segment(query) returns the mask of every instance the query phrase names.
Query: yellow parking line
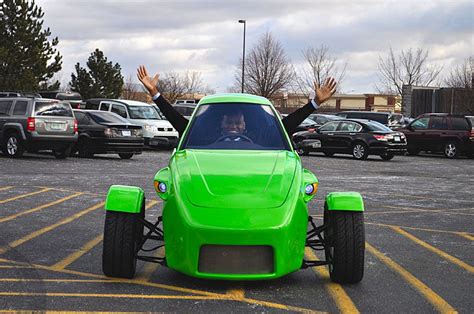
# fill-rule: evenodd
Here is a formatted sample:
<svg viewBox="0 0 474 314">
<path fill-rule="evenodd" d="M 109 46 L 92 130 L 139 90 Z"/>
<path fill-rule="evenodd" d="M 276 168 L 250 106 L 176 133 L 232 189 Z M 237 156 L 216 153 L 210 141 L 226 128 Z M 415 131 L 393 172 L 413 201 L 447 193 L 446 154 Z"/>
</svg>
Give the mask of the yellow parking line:
<svg viewBox="0 0 474 314">
<path fill-rule="evenodd" d="M 24 194 L 20 195 L 10 198 L 4 200 L 0 200 L 0 204 L 1 204 L 15 200 L 30 196 L 46 192 L 51 190 L 51 188 L 44 188 L 42 189 L 37 191 Z"/>
<path fill-rule="evenodd" d="M 97 245 L 103 240 L 103 235 L 101 234 L 90 241 L 88 242 L 77 251 L 71 254 L 62 260 L 51 266 L 52 268 L 57 269 L 64 269 L 78 259 Z"/>
<path fill-rule="evenodd" d="M 472 207 L 458 208 L 441 208 L 411 207 L 404 207 L 388 205 L 375 205 L 378 207 L 386 208 L 390 208 L 409 211 L 412 212 L 422 212 L 445 213 L 451 214 L 453 211 L 457 211 L 474 210 L 474 208 Z"/>
<path fill-rule="evenodd" d="M 403 230 L 399 227 L 391 227 L 393 230 L 402 235 L 408 238 L 414 242 L 418 244 L 440 256 L 457 265 L 471 273 L 474 273 L 474 267 L 454 257 L 439 249 L 432 246 L 409 233 Z"/>
<path fill-rule="evenodd" d="M 371 245 L 366 242 L 366 249 L 384 263 L 400 275 L 413 287 L 421 294 L 426 298 L 428 302 L 432 304 L 439 312 L 444 313 L 457 313 L 457 311 L 448 303 L 431 289 L 410 273 L 398 264 Z"/>
<path fill-rule="evenodd" d="M 474 241 L 474 236 L 471 235 L 466 232 L 459 232 L 456 234 L 460 235 L 460 236 L 472 241 Z"/>
<path fill-rule="evenodd" d="M 245 298 L 245 292 L 243 288 L 234 288 L 227 290 L 226 295 L 227 295 L 231 298 L 235 300 L 241 300 Z"/>
<path fill-rule="evenodd" d="M 2 191 L 8 190 L 14 187 L 12 186 L 4 186 L 6 187 L 2 187 L 1 186 L 0 191 Z"/>
<path fill-rule="evenodd" d="M 327 290 L 341 313 L 359 313 L 358 309 L 344 290 L 340 284 L 330 282 L 325 284 Z M 321 277 L 325 279 L 329 279 L 330 275 L 326 267 L 318 266 L 320 267 L 312 267 L 313 271 L 314 271 Z M 315 260 L 319 260 L 318 258 L 311 249 L 307 247 L 305 250 L 305 255 L 308 259 Z"/>
<path fill-rule="evenodd" d="M 457 231 L 441 230 L 435 229 L 423 228 L 404 226 L 396 225 L 377 223 L 369 222 L 365 222 L 366 225 L 373 225 L 385 227 L 399 227 L 405 229 L 416 230 L 432 232 L 440 233 L 457 234 L 455 235 L 465 234 L 469 234 L 469 233 L 461 231 Z"/>
<path fill-rule="evenodd" d="M 15 219 L 21 216 L 32 213 L 51 206 L 58 204 L 83 194 L 82 192 L 78 192 L 78 193 L 73 194 L 60 199 L 40 206 L 12 215 L 6 217 L 0 218 L 0 223 Z"/>
<path fill-rule="evenodd" d="M 101 202 L 78 213 L 60 221 L 54 224 L 41 229 L 34 232 L 26 236 L 12 242 L 6 247 L 0 248 L 0 254 L 4 253 L 11 248 L 14 248 L 30 240 L 39 236 L 56 228 L 60 226 L 68 223 L 86 214 L 103 206 L 105 202 Z"/>
</svg>

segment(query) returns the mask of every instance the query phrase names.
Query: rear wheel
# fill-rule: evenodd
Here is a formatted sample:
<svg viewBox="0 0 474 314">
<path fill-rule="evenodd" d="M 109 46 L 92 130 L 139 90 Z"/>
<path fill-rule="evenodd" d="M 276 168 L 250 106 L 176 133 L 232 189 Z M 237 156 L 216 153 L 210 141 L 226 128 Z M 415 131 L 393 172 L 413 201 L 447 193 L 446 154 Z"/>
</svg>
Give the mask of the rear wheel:
<svg viewBox="0 0 474 314">
<path fill-rule="evenodd" d="M 17 133 L 11 133 L 6 136 L 3 144 L 2 147 L 3 152 L 8 156 L 13 158 L 17 158 L 22 156 L 25 150 L 22 139 L 20 137 Z"/>
<path fill-rule="evenodd" d="M 303 148 L 297 148 L 296 150 L 297 154 L 301 156 L 305 156 L 309 155 L 309 151 L 307 149 Z"/>
<path fill-rule="evenodd" d="M 359 160 L 363 160 L 367 159 L 368 155 L 369 155 L 369 151 L 368 147 L 365 143 L 361 142 L 357 142 L 353 144 L 352 149 L 352 154 L 355 159 Z"/>
<path fill-rule="evenodd" d="M 408 147 L 407 150 L 407 154 L 413 156 L 415 156 L 419 154 L 420 150 L 413 147 Z"/>
<path fill-rule="evenodd" d="M 111 211 L 107 211 L 105 220 L 103 245 L 102 266 L 104 274 L 111 277 L 130 278 L 134 277 L 136 269 L 136 253 L 140 246 L 143 235 L 143 224 L 140 219 L 144 217 L 144 208 L 142 208 L 142 212 L 135 214 Z"/>
<path fill-rule="evenodd" d="M 395 154 L 389 153 L 383 153 L 385 154 L 381 154 L 380 157 L 384 160 L 389 160 L 393 159 L 394 155 Z"/>
<path fill-rule="evenodd" d="M 90 149 L 89 145 L 89 141 L 85 138 L 81 138 L 78 143 L 78 149 L 79 157 L 84 158 L 92 158 L 94 154 L 93 153 Z"/>
<path fill-rule="evenodd" d="M 69 144 L 68 146 L 62 149 L 53 150 L 53 152 L 54 156 L 58 159 L 64 159 L 70 156 L 72 147 Z"/>
<path fill-rule="evenodd" d="M 128 159 L 133 158 L 131 157 L 135 154 L 131 153 L 120 153 L 118 154 L 121 159 Z"/>
<path fill-rule="evenodd" d="M 458 155 L 458 147 L 456 143 L 454 142 L 447 142 L 444 147 L 444 151 L 443 151 L 445 156 L 452 159 L 456 158 Z"/>
<path fill-rule="evenodd" d="M 323 152 L 325 156 L 331 157 L 335 154 L 333 152 Z"/>
<path fill-rule="evenodd" d="M 331 280 L 338 283 L 357 283 L 361 281 L 363 277 L 364 271 L 365 237 L 363 212 L 337 211 L 329 211 L 325 204 L 324 223 L 328 227 L 324 233 L 324 238 L 326 242 L 325 250 L 326 260 L 330 262 L 328 266 Z"/>
</svg>

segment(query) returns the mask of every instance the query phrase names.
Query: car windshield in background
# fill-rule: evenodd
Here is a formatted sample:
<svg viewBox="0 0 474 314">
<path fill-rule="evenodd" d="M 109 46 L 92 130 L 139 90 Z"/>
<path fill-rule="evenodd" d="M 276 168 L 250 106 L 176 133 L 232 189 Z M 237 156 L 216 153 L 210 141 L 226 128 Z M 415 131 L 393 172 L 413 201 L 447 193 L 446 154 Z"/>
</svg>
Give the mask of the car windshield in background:
<svg viewBox="0 0 474 314">
<path fill-rule="evenodd" d="M 373 131 L 391 132 L 393 132 L 393 130 L 381 123 L 374 121 L 369 121 L 365 123 L 369 129 Z"/>
<path fill-rule="evenodd" d="M 56 102 L 36 102 L 35 107 L 35 115 L 38 116 L 56 116 L 73 117 L 72 109 L 71 109 L 70 105 L 66 103 Z"/>
<path fill-rule="evenodd" d="M 224 104 L 201 105 L 196 113 L 186 137 L 181 148 L 186 149 L 223 149 L 246 150 L 290 150 L 288 142 L 285 137 L 282 129 L 270 106 L 254 104 L 241 104 L 237 103 L 233 104 L 226 103 Z"/>
<path fill-rule="evenodd" d="M 103 111 L 99 112 L 90 112 L 90 114 L 94 121 L 98 123 L 112 123 L 129 124 L 128 120 L 125 119 L 121 117 L 116 114 L 107 112 L 101 112 Z"/>
<path fill-rule="evenodd" d="M 154 107 L 150 106 L 129 106 L 129 110 L 130 118 L 133 119 L 151 119 L 162 120 L 163 118 L 160 114 Z"/>
<path fill-rule="evenodd" d="M 317 123 L 313 120 L 309 118 L 307 118 L 300 124 L 303 125 L 312 125 Z"/>
</svg>

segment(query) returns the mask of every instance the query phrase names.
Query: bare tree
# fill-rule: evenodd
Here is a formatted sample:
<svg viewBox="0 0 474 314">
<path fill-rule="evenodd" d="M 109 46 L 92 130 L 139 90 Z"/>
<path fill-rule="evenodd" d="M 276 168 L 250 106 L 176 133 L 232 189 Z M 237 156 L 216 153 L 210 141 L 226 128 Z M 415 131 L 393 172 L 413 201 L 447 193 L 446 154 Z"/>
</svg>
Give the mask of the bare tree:
<svg viewBox="0 0 474 314">
<path fill-rule="evenodd" d="M 249 93 L 266 97 L 270 97 L 278 91 L 290 85 L 294 77 L 294 72 L 289 60 L 284 51 L 279 41 L 274 38 L 270 32 L 266 32 L 259 40 L 255 46 L 251 49 L 246 58 L 244 77 L 244 90 Z M 242 62 L 240 60 L 235 77 L 236 83 L 241 84 Z"/>
<path fill-rule="evenodd" d="M 330 55 L 329 48 L 322 44 L 319 48 L 311 47 L 312 46 L 305 48 L 302 52 L 303 56 L 306 62 L 306 67 L 299 69 L 296 81 L 296 86 L 299 92 L 305 93 L 314 88 L 314 82 L 319 85 L 322 85 L 328 77 L 334 77 L 337 83 L 337 91 L 341 90 L 342 83 L 346 72 L 347 62 L 343 62 L 339 67 L 337 58 Z"/>
<path fill-rule="evenodd" d="M 159 77 L 158 86 L 158 90 L 160 90 L 170 103 L 174 103 L 178 99 L 188 94 L 193 93 L 204 93 L 213 91 L 209 86 L 204 86 L 201 76 L 200 72 L 193 71 L 191 72 L 187 71 L 183 74 L 175 72 L 169 72 L 165 73 Z"/>
<path fill-rule="evenodd" d="M 471 57 L 466 58 L 463 63 L 452 70 L 449 76 L 445 79 L 445 83 L 448 87 L 459 88 L 474 88 L 474 56 L 469 56 Z"/>
<path fill-rule="evenodd" d="M 142 85 L 134 82 L 133 77 L 130 73 L 130 75 L 126 77 L 122 91 L 121 96 L 123 99 L 132 100 L 142 101 L 146 101 L 146 91 Z"/>
<path fill-rule="evenodd" d="M 442 66 L 428 63 L 428 51 L 419 48 L 415 52 L 411 47 L 406 51 L 402 50 L 400 54 L 396 56 L 392 50 L 391 46 L 388 54 L 385 58 L 379 57 L 378 70 L 379 68 L 379 78 L 383 87 L 376 86 L 380 92 L 386 92 L 402 94 L 402 85 L 414 85 L 427 86 L 434 82 L 442 70 Z"/>
</svg>

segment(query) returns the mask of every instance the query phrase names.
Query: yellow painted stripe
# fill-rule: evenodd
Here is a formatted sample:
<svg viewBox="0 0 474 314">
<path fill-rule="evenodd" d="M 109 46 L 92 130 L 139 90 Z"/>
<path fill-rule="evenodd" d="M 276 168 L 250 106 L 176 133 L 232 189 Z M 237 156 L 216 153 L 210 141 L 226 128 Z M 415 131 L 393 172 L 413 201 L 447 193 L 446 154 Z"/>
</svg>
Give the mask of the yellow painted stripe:
<svg viewBox="0 0 474 314">
<path fill-rule="evenodd" d="M 140 272 L 139 276 L 136 277 L 136 280 L 143 281 L 149 281 L 154 273 L 160 265 L 161 264 L 149 262 L 144 266 L 143 271 Z M 157 250 L 153 256 L 156 257 L 164 256 L 164 247 L 162 247 Z"/>
<path fill-rule="evenodd" d="M 209 296 L 203 296 L 187 295 L 183 296 L 173 295 L 150 295 L 128 294 L 104 294 L 82 293 L 58 293 L 48 292 L 44 293 L 24 292 L 0 292 L 0 296 L 26 296 L 33 297 L 31 296 L 62 297 L 70 297 L 93 298 L 126 298 L 149 299 L 179 299 L 202 300 L 215 300 L 220 298 Z"/>
<path fill-rule="evenodd" d="M 86 214 L 103 206 L 105 202 L 100 202 L 102 203 L 97 204 L 71 216 L 56 223 L 36 231 L 26 236 L 12 242 L 6 247 L 0 248 L 0 254 L 4 253 L 11 248 L 14 248 L 28 241 L 37 237 L 58 227 L 73 221 Z"/>
<path fill-rule="evenodd" d="M 1 186 L 0 191 L 2 191 L 8 190 L 14 187 L 12 186 L 4 186 L 6 187 L 2 187 Z"/>
<path fill-rule="evenodd" d="M 400 275 L 413 287 L 421 294 L 426 298 L 428 302 L 432 304 L 439 312 L 444 313 L 458 313 L 453 307 L 437 294 L 422 282 L 398 264 L 371 245 L 366 242 L 366 248 L 367 250 Z"/>
<path fill-rule="evenodd" d="M 408 238 L 414 242 L 420 245 L 436 254 L 449 261 L 457 265 L 471 273 L 474 273 L 474 267 L 443 251 L 423 241 L 411 234 L 403 230 L 399 227 L 392 227 L 393 230 L 402 235 Z"/>
<path fill-rule="evenodd" d="M 449 211 L 445 208 L 431 208 L 411 207 L 404 207 L 388 205 L 377 205 L 378 207 L 385 208 L 391 208 L 401 210 L 405 210 L 408 212 L 422 212 L 431 213 L 429 212 L 436 213 L 441 213 L 452 214 L 453 211 L 459 211 L 472 210 L 474 209 L 473 207 L 461 208 L 449 208 Z M 464 214 L 468 215 L 470 214 L 464 213 L 456 213 L 459 214 Z"/>
<path fill-rule="evenodd" d="M 229 297 L 236 300 L 240 300 L 245 298 L 245 292 L 243 288 L 235 288 L 227 290 L 226 294 L 230 296 Z"/>
<path fill-rule="evenodd" d="M 469 240 L 474 241 L 474 236 L 471 235 L 465 232 L 460 232 L 456 234 L 461 235 L 459 236 L 463 237 Z"/>
<path fill-rule="evenodd" d="M 62 260 L 51 266 L 52 268 L 57 269 L 64 269 L 78 259 L 97 245 L 103 240 L 103 235 L 101 234 L 90 241 L 88 242 L 77 251 L 71 254 Z"/>
<path fill-rule="evenodd" d="M 21 268 L 34 268 L 30 266 L 25 266 L 13 265 L 0 265 L 0 269 L 6 269 Z"/>
<path fill-rule="evenodd" d="M 456 231 L 442 230 L 436 229 L 422 228 L 406 226 L 395 225 L 378 223 L 369 222 L 365 222 L 366 225 L 373 225 L 385 227 L 399 227 L 405 229 L 416 230 L 432 232 L 440 233 L 444 233 L 460 235 L 461 233 L 468 234 L 470 234 L 469 233 L 461 231 Z"/>
<path fill-rule="evenodd" d="M 78 193 L 73 194 L 57 200 L 37 207 L 24 211 L 20 213 L 1 218 L 0 219 L 0 223 L 15 219 L 21 216 L 32 213 L 51 206 L 58 204 L 83 194 L 82 192 L 78 192 Z"/>
<path fill-rule="evenodd" d="M 340 284 L 330 282 L 325 284 L 327 290 L 341 313 L 359 313 L 357 308 L 351 299 Z M 321 277 L 329 281 L 330 276 L 328 271 L 326 267 L 318 266 L 320 267 L 312 267 L 313 271 L 314 271 Z M 319 260 L 318 258 L 311 249 L 307 247 L 305 250 L 305 255 L 308 259 L 313 260 Z"/>
<path fill-rule="evenodd" d="M 36 191 L 24 194 L 19 195 L 14 197 L 3 200 L 0 200 L 0 204 L 1 204 L 12 201 L 30 196 L 35 195 L 46 192 L 51 190 L 51 188 L 43 188 L 43 189 Z"/>
</svg>

